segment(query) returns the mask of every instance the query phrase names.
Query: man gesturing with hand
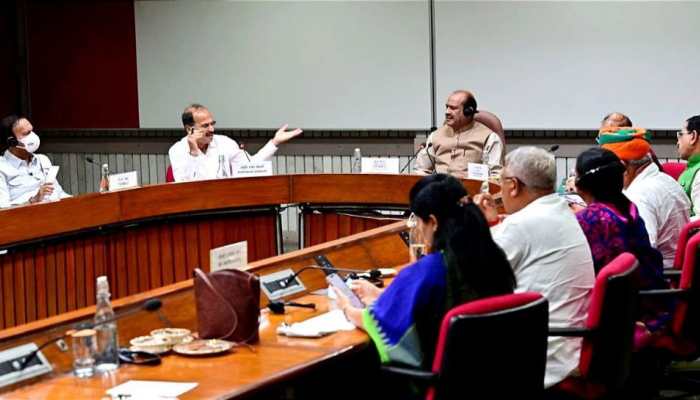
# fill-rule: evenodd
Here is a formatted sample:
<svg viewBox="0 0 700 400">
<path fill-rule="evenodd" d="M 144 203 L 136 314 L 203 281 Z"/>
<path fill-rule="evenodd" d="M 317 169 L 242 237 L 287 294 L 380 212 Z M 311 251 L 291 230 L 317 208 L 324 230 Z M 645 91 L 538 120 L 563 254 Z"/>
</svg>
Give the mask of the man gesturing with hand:
<svg viewBox="0 0 700 400">
<path fill-rule="evenodd" d="M 249 158 L 234 140 L 226 136 L 215 134 L 215 127 L 216 123 L 211 112 L 204 106 L 199 104 L 192 104 L 185 108 L 182 115 L 182 122 L 187 135 L 174 144 L 169 151 L 169 156 L 175 181 L 188 181 L 210 179 L 216 178 L 220 157 L 223 156 L 224 167 L 228 176 L 235 170 L 237 165 L 252 161 L 262 161 L 269 160 L 275 153 L 280 145 L 301 134 L 302 129 L 287 130 L 287 125 L 282 126 L 270 141 L 254 155 Z"/>
</svg>

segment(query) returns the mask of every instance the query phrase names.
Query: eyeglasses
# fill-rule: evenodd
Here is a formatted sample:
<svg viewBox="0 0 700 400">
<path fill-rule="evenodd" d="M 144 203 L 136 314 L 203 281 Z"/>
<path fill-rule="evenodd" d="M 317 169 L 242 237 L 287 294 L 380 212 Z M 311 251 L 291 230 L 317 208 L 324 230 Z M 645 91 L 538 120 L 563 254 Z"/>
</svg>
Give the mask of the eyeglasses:
<svg viewBox="0 0 700 400">
<path fill-rule="evenodd" d="M 676 135 L 679 140 L 684 134 L 690 134 L 694 132 L 695 132 L 695 130 L 693 131 L 685 131 L 687 132 L 681 131 L 676 131 Z"/>
<path fill-rule="evenodd" d="M 520 185 L 525 186 L 525 183 L 521 180 L 518 178 L 514 176 L 506 176 L 502 175 L 501 178 L 502 181 L 509 180 L 511 180 L 519 183 Z"/>
<path fill-rule="evenodd" d="M 210 127 L 214 127 L 216 125 L 216 121 L 213 121 L 208 123 L 202 124 L 198 127 L 200 128 L 207 129 Z"/>
</svg>

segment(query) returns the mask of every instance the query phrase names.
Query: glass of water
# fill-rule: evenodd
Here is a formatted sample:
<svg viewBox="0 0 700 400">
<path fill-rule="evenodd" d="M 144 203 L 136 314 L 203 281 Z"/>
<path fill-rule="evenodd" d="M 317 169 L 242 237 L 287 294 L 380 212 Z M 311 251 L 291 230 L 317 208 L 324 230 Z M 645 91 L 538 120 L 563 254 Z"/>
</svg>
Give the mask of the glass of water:
<svg viewBox="0 0 700 400">
<path fill-rule="evenodd" d="M 418 223 L 416 215 L 412 213 L 408 219 L 406 223 L 409 230 L 409 259 L 412 263 L 424 256 L 426 251 L 426 247 L 423 241 L 420 237 L 419 232 L 417 228 Z"/>
<path fill-rule="evenodd" d="M 82 378 L 90 377 L 94 374 L 95 360 L 95 356 L 97 351 L 96 336 L 96 331 L 93 329 L 82 329 L 72 334 L 72 343 L 73 363 L 74 373 L 77 377 Z"/>
</svg>

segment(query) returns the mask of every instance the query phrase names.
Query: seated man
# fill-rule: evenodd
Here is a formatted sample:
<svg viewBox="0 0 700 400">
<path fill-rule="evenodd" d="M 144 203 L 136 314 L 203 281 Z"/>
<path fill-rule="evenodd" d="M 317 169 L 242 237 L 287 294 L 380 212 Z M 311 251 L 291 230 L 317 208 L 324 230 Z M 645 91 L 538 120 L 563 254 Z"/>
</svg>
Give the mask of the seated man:
<svg viewBox="0 0 700 400">
<path fill-rule="evenodd" d="M 681 175 L 678 180 L 683 189 L 690 200 L 691 204 L 691 216 L 696 217 L 700 214 L 700 178 L 698 178 L 697 173 L 700 168 L 700 115 L 696 115 L 686 120 L 681 131 L 677 132 L 677 141 L 678 151 L 681 158 L 688 161 L 687 169 Z"/>
<path fill-rule="evenodd" d="M 426 148 L 420 151 L 416 159 L 415 173 L 422 174 L 429 174 L 434 172 L 450 174 L 462 178 L 467 178 L 468 163 L 479 163 L 488 165 L 491 173 L 498 173 L 503 165 L 502 152 L 503 144 L 498 134 L 474 119 L 474 115 L 478 112 L 476 99 L 472 93 L 463 90 L 459 90 L 452 93 L 447 99 L 444 125 L 429 135 Z"/>
<path fill-rule="evenodd" d="M 515 274 L 517 283 L 516 292 L 534 291 L 543 294 L 549 301 L 549 318 L 551 327 L 583 327 L 586 319 L 595 278 L 593 260 L 587 240 L 575 216 L 569 209 L 566 202 L 555 193 L 556 167 L 554 156 L 542 149 L 527 146 L 519 148 L 509 153 L 501 177 L 501 189 L 503 204 L 508 215 L 502 222 L 492 228 L 493 238 L 505 252 Z M 581 338 L 549 337 L 545 378 L 545 387 L 551 387 L 566 378 L 578 366 L 581 344 Z M 489 221 L 496 222 L 499 217 L 489 194 L 480 194 L 475 197 L 475 201 L 483 210 Z"/>
<path fill-rule="evenodd" d="M 36 153 L 40 144 L 40 138 L 33 130 L 33 126 L 27 118 L 12 115 L 3 119 L 0 124 L 0 149 L 6 149 L 0 157 L 0 208 L 65 198 L 71 196 L 65 192 L 57 181 L 47 181 L 47 176 L 52 166 L 51 162 L 47 156 Z"/>
<path fill-rule="evenodd" d="M 187 135 L 169 148 L 169 156 L 175 181 L 186 181 L 212 179 L 217 177 L 220 157 L 223 156 L 225 172 L 227 176 L 231 176 L 237 165 L 248 162 L 247 156 L 235 141 L 223 135 L 215 135 L 215 123 L 213 116 L 205 106 L 198 104 L 193 104 L 184 109 L 182 116 L 182 122 Z M 302 130 L 298 128 L 287 132 L 286 125 L 277 131 L 274 137 L 256 154 L 250 157 L 250 161 L 262 161 L 267 160 L 273 156 L 279 145 L 301 134 Z"/>
<path fill-rule="evenodd" d="M 643 128 L 615 128 L 611 127 L 601 129 L 598 141 L 601 146 L 615 153 L 625 166 L 624 181 L 624 194 L 636 205 L 648 231 L 650 244 L 662 253 L 665 268 L 672 267 L 679 235 L 682 228 L 689 220 L 689 213 L 690 203 L 679 184 L 672 178 L 663 172 L 653 163 L 650 153 L 650 134 Z"/>
</svg>

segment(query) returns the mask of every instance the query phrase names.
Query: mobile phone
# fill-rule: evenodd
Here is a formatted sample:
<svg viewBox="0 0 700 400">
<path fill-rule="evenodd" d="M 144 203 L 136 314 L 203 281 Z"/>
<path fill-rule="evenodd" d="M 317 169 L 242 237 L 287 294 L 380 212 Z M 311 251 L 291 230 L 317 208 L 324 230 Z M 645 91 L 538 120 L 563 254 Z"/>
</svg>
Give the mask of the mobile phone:
<svg viewBox="0 0 700 400">
<path fill-rule="evenodd" d="M 340 276 L 336 273 L 332 273 L 326 277 L 327 282 L 331 285 L 337 289 L 346 296 L 349 300 L 352 306 L 358 308 L 364 308 L 365 306 L 359 298 L 346 284 Z"/>
</svg>

